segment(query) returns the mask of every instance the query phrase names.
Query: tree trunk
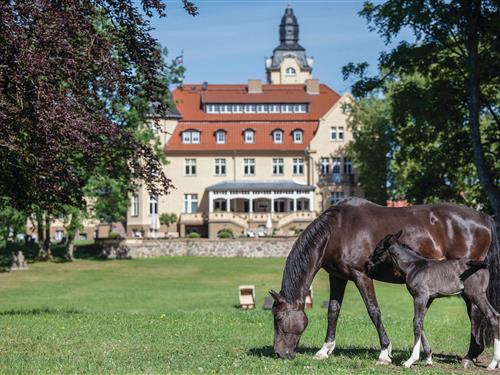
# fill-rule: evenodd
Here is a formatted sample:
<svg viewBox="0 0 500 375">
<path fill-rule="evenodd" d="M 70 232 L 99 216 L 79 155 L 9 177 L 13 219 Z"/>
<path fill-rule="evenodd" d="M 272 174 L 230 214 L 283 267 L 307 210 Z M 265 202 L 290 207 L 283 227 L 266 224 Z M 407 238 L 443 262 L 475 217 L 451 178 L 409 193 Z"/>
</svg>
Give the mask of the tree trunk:
<svg viewBox="0 0 500 375">
<path fill-rule="evenodd" d="M 48 212 L 47 212 L 45 216 L 45 237 L 43 243 L 43 245 L 39 253 L 39 258 L 42 260 L 52 260 L 51 248 L 50 227 L 50 216 Z"/>
<path fill-rule="evenodd" d="M 74 259 L 74 245 L 75 235 L 73 234 L 74 235 L 69 235 L 67 241 L 66 252 L 65 257 L 66 261 L 73 261 Z"/>
<path fill-rule="evenodd" d="M 467 22 L 467 63 L 469 107 L 469 123 L 472 143 L 474 162 L 479 180 L 482 187 L 486 193 L 493 210 L 495 221 L 500 224 L 500 189 L 494 184 L 491 173 L 486 162 L 481 141 L 480 126 L 480 81 L 478 71 L 478 48 L 479 42 L 478 21 L 481 15 L 481 0 L 475 0 L 473 1 L 465 1 L 465 15 Z"/>
</svg>

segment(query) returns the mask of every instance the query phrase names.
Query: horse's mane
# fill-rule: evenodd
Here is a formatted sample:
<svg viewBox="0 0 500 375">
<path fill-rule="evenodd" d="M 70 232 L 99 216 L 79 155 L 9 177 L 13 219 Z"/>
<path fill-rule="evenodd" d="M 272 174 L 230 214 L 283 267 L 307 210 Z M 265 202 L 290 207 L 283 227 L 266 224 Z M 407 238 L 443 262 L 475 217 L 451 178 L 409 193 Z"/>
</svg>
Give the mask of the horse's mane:
<svg viewBox="0 0 500 375">
<path fill-rule="evenodd" d="M 288 302 L 292 302 L 297 296 L 297 294 L 304 281 L 313 252 L 323 248 L 330 237 L 331 231 L 331 219 L 337 210 L 338 205 L 333 205 L 326 210 L 307 227 L 301 234 L 295 242 L 287 259 L 283 275 L 281 293 Z"/>
</svg>

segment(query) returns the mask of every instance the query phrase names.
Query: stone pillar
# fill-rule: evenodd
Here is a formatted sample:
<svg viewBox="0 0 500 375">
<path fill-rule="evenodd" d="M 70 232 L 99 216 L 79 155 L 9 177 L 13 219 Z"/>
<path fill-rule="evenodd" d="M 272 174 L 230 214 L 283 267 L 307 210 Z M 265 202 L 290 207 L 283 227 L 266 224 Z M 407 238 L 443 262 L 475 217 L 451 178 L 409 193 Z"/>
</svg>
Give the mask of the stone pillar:
<svg viewBox="0 0 500 375">
<path fill-rule="evenodd" d="M 209 213 L 212 213 L 214 209 L 214 201 L 213 197 L 214 195 L 213 191 L 209 191 L 208 195 L 209 203 Z"/>
<path fill-rule="evenodd" d="M 228 196 L 226 199 L 226 212 L 230 213 L 228 212 L 230 212 L 230 208 L 231 200 Z"/>
</svg>

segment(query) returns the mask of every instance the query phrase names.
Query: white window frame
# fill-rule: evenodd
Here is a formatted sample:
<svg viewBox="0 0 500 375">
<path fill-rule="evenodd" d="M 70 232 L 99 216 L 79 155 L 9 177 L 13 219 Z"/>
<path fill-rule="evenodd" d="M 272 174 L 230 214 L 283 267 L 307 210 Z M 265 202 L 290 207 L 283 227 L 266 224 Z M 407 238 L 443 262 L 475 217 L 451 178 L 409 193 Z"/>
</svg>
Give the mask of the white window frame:
<svg viewBox="0 0 500 375">
<path fill-rule="evenodd" d="M 247 113 L 255 113 L 256 111 L 256 105 L 254 104 L 245 104 L 244 107 L 244 112 Z"/>
<path fill-rule="evenodd" d="M 291 77 L 296 76 L 296 70 L 292 67 L 288 67 L 287 69 L 286 67 L 285 75 Z"/>
<path fill-rule="evenodd" d="M 337 127 L 331 127 L 330 130 L 330 140 L 333 141 L 337 141 L 338 137 L 337 132 Z"/>
<path fill-rule="evenodd" d="M 244 158 L 243 163 L 243 167 L 244 171 L 243 171 L 245 176 L 251 176 L 255 175 L 255 159 L 251 158 Z"/>
<path fill-rule="evenodd" d="M 218 158 L 214 159 L 214 172 L 215 176 L 225 176 L 226 174 L 226 159 L 224 158 Z"/>
<path fill-rule="evenodd" d="M 194 213 L 198 212 L 198 195 L 189 193 L 190 194 L 184 194 L 183 207 L 183 213 Z"/>
<path fill-rule="evenodd" d="M 255 141 L 255 135 L 253 130 L 249 129 L 248 129 L 244 131 L 244 143 L 254 143 Z"/>
<path fill-rule="evenodd" d="M 344 141 L 344 128 L 343 126 L 339 126 L 338 128 L 338 132 L 337 137 L 338 135 L 338 141 L 340 141 L 340 142 Z"/>
<path fill-rule="evenodd" d="M 224 131 L 220 130 L 217 130 L 215 136 L 217 145 L 218 144 L 225 144 L 226 142 L 226 133 Z"/>
<path fill-rule="evenodd" d="M 269 113 L 280 113 L 280 111 L 281 105 L 279 104 L 270 104 L 269 107 Z"/>
<path fill-rule="evenodd" d="M 320 157 L 320 175 L 328 175 L 330 172 L 330 159 L 326 157 L 322 157 L 321 159 Z"/>
<path fill-rule="evenodd" d="M 154 214 L 158 214 L 158 197 L 155 195 L 149 195 L 149 216 L 150 216 Z"/>
<path fill-rule="evenodd" d="M 304 175 L 304 159 L 302 158 L 293 158 L 292 169 L 293 176 L 294 175 Z"/>
<path fill-rule="evenodd" d="M 201 135 L 199 131 L 193 130 L 187 130 L 182 132 L 182 143 L 185 144 L 198 144 L 200 143 Z"/>
<path fill-rule="evenodd" d="M 135 195 L 132 195 L 131 209 L 131 216 L 135 217 L 139 216 L 139 197 L 137 194 L 133 194 Z"/>
<path fill-rule="evenodd" d="M 339 157 L 336 157 L 332 158 L 332 174 L 341 174 L 341 158 Z M 336 170 L 337 168 L 337 172 Z"/>
<path fill-rule="evenodd" d="M 196 176 L 196 159 L 190 158 L 189 159 L 185 159 L 185 169 L 184 167 L 185 176 Z"/>
<path fill-rule="evenodd" d="M 293 113 L 293 105 L 291 104 L 282 104 L 281 107 L 281 112 L 284 113 Z"/>
<path fill-rule="evenodd" d="M 293 142 L 298 144 L 303 143 L 303 131 L 301 130 L 294 130 L 293 133 Z"/>
<path fill-rule="evenodd" d="M 233 104 L 232 107 L 232 112 L 235 113 L 243 113 L 243 108 L 245 107 L 241 104 Z"/>
<path fill-rule="evenodd" d="M 344 158 L 344 166 L 343 170 L 344 174 L 350 175 L 353 174 L 352 169 L 352 160 L 350 159 Z"/>
<path fill-rule="evenodd" d="M 283 142 L 283 131 L 281 130 L 274 130 L 272 134 L 273 136 L 273 142 L 277 144 L 282 144 Z"/>
<path fill-rule="evenodd" d="M 272 161 L 272 175 L 275 176 L 282 176 L 284 173 L 284 159 L 282 158 L 273 158 Z"/>
</svg>

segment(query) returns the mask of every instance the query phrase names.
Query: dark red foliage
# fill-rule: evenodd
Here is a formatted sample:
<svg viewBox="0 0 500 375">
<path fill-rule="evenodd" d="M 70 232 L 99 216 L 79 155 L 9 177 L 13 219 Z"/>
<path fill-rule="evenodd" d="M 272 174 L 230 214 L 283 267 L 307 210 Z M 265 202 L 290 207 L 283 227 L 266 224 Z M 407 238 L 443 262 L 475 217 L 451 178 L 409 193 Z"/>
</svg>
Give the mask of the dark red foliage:
<svg viewBox="0 0 500 375">
<path fill-rule="evenodd" d="M 149 173 L 159 161 L 150 147 L 137 141 L 127 123 L 125 113 L 134 97 L 140 95 L 155 103 L 161 103 L 155 110 L 164 115 L 169 107 L 163 98 L 167 89 L 161 78 L 166 69 L 157 41 L 150 34 L 150 24 L 132 1 L 98 0 L 89 1 L 69 0 L 25 0 L 21 1 L 1 1 L 0 6 L 0 196 L 12 197 L 18 207 L 23 208 L 36 204 L 50 210 L 62 204 L 80 205 L 83 197 L 82 190 L 90 174 L 98 167 L 113 173 L 128 173 L 130 178 L 143 180 L 153 193 L 166 192 L 171 183 L 163 174 L 157 175 Z M 142 10 L 148 17 L 155 13 L 164 16 L 165 4 L 159 0 L 142 0 Z M 187 11 L 191 14 L 196 14 L 196 6 L 184 0 Z M 116 170 L 114 165 L 124 165 L 126 170 Z"/>
</svg>

